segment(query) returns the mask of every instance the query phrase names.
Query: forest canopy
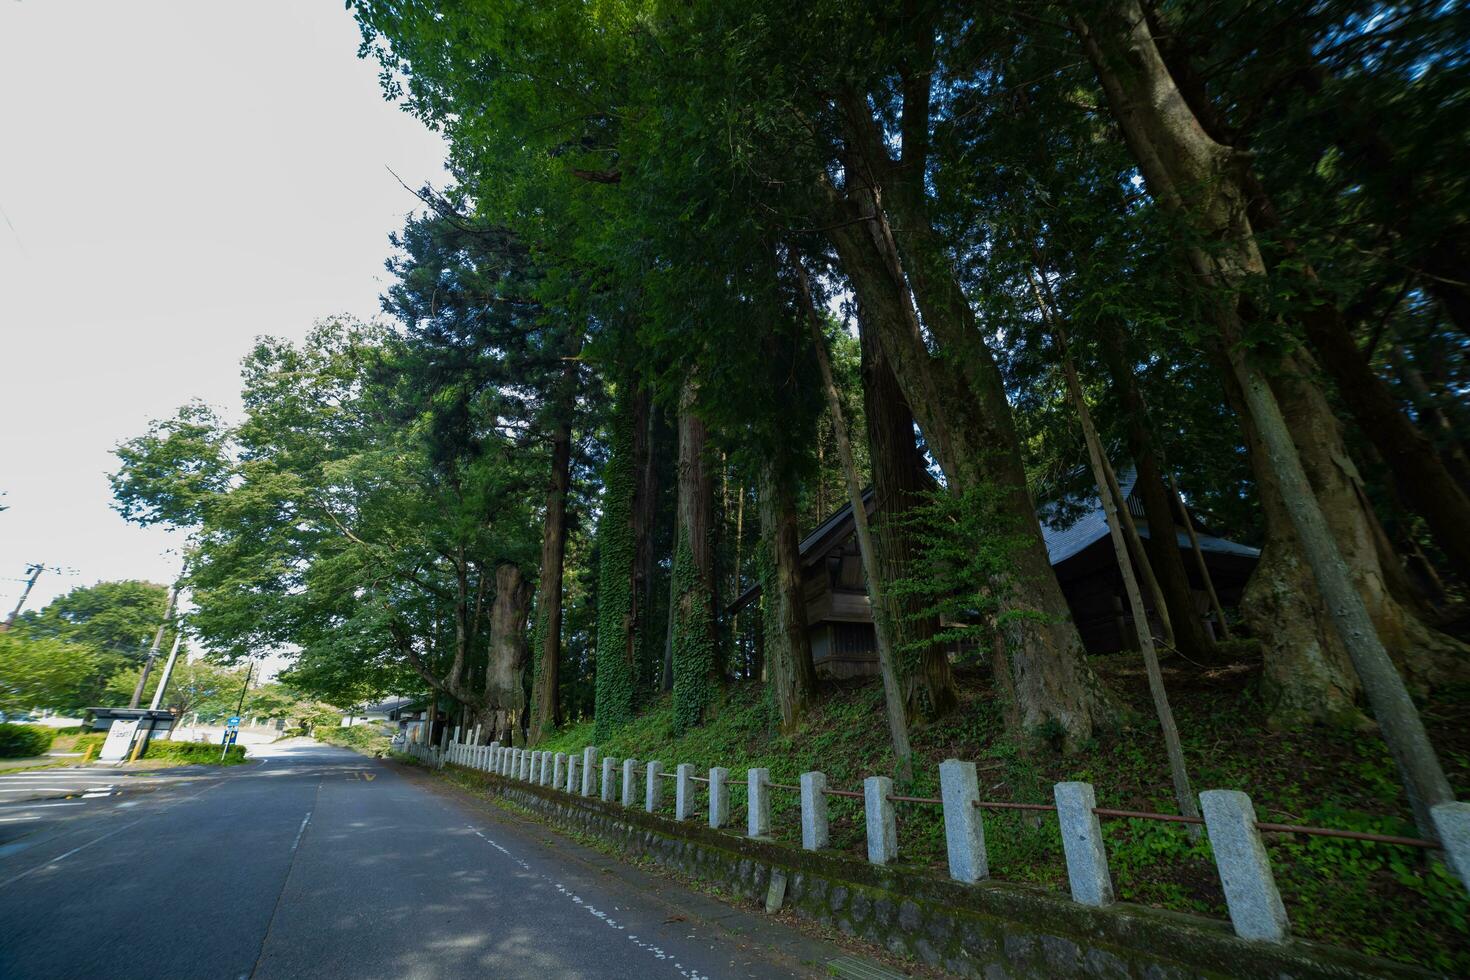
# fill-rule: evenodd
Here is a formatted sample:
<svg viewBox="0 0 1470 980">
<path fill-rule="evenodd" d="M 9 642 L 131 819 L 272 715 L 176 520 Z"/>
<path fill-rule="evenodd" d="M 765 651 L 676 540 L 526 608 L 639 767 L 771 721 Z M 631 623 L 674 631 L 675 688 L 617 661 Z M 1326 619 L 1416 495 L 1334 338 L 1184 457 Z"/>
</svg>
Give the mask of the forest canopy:
<svg viewBox="0 0 1470 980">
<path fill-rule="evenodd" d="M 773 726 L 790 732 L 831 689 L 835 643 L 857 644 L 882 697 L 894 771 L 910 767 L 910 733 L 983 695 L 1021 751 L 1073 751 L 1113 734 L 1136 709 L 1108 679 L 1108 663 L 1140 657 L 1180 811 L 1195 807 L 1161 664 L 1175 677 L 1241 665 L 1254 695 L 1237 706 L 1281 729 L 1377 727 L 1397 765 L 1421 833 L 1433 835 L 1427 808 L 1454 797 L 1420 712 L 1467 678 L 1470 568 L 1470 188 L 1463 169 L 1470 122 L 1470 14 L 1454 4 L 1085 2 L 1080 4 L 519 2 L 476 4 L 352 0 L 365 56 L 380 64 L 385 95 L 446 136 L 453 186 L 419 189 L 416 211 L 391 241 L 381 319 L 321 322 L 300 344 L 263 337 L 245 361 L 241 420 L 194 403 L 118 448 L 117 506 L 127 518 L 189 529 L 193 627 L 211 650 L 237 659 L 295 649 L 286 681 L 334 704 L 423 691 L 487 740 L 533 745 L 567 722 L 590 718 L 608 734 L 666 695 L 678 732 L 707 724 L 726 684 L 764 685 Z M 1098 512 L 1106 530 L 1090 579 L 1063 576 L 1048 539 Z M 850 531 L 815 572 L 803 544 L 846 504 Z M 1240 584 L 1214 580 L 1202 536 L 1250 557 Z M 812 602 L 813 589 L 860 594 L 852 619 Z"/>
</svg>

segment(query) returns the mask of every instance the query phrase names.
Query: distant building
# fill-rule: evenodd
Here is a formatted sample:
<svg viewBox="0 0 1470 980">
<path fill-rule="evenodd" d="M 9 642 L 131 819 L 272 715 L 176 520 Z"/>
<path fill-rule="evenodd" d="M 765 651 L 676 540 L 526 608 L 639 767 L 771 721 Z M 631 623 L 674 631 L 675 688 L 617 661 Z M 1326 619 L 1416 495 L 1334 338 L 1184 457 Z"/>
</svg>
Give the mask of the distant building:
<svg viewBox="0 0 1470 980">
<path fill-rule="evenodd" d="M 799 542 L 809 635 L 814 662 L 820 675 L 840 678 L 877 674 L 876 638 L 850 503 L 838 510 Z M 1133 627 L 1101 500 L 1094 494 L 1044 505 L 1038 512 L 1049 559 L 1088 653 L 1107 653 L 1135 646 Z M 1191 516 L 1201 550 L 1222 605 L 1234 608 L 1259 557 L 1260 550 L 1210 534 Z M 1209 603 L 1192 554 L 1187 531 L 1181 523 L 1171 529 L 1184 557 L 1198 605 L 1210 630 Z M 1141 537 L 1152 536 L 1140 501 L 1133 492 L 1136 476 L 1131 467 L 1119 473 L 1119 483 Z M 729 607 L 733 613 L 758 600 L 761 587 L 756 583 L 739 596 Z M 874 492 L 869 489 L 863 496 L 870 516 L 874 512 Z M 1155 617 L 1151 596 L 1144 596 L 1145 607 L 1151 620 Z"/>
</svg>

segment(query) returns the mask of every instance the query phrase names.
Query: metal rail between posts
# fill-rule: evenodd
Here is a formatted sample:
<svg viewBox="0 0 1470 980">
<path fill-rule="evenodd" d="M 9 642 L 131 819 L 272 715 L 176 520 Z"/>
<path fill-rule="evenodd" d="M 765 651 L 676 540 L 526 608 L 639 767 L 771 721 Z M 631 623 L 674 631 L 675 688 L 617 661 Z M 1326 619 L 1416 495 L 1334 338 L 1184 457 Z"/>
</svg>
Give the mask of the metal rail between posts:
<svg viewBox="0 0 1470 980">
<path fill-rule="evenodd" d="M 1435 842 L 1423 839 L 1331 828 L 1314 827 L 1258 821 L 1255 826 L 1262 832 L 1279 833 L 1294 833 L 1340 839 L 1346 839 L 1426 849 L 1436 849 L 1441 846 Z M 1127 818 L 1196 825 L 1205 825 L 1203 818 L 1180 815 L 1104 808 L 1094 808 L 1092 813 L 1104 817 Z"/>
<path fill-rule="evenodd" d="M 943 801 L 938 798 L 914 797 L 898 795 L 890 795 L 886 798 L 891 802 L 899 802 L 936 805 L 943 805 Z"/>
<path fill-rule="evenodd" d="M 972 803 L 975 807 L 990 809 L 1001 809 L 1055 812 L 1056 805 L 1019 803 L 992 801 L 981 801 L 977 800 Z"/>
<path fill-rule="evenodd" d="M 707 784 L 711 781 L 705 777 L 693 776 L 688 777 L 693 781 Z"/>
<path fill-rule="evenodd" d="M 790 785 L 768 781 L 764 784 L 768 787 L 796 792 L 800 792 L 800 787 L 795 785 Z"/>
<path fill-rule="evenodd" d="M 824 788 L 820 791 L 825 795 L 860 799 L 864 798 L 863 792 Z"/>
</svg>

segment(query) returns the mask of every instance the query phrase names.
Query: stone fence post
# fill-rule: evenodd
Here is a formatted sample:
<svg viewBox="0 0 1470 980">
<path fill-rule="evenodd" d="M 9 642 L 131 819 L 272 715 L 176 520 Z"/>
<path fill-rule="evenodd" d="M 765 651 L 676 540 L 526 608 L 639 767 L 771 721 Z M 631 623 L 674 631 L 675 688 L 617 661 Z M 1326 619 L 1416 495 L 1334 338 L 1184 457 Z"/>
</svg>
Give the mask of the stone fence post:
<svg viewBox="0 0 1470 980">
<path fill-rule="evenodd" d="M 895 859 L 897 854 L 896 817 L 894 804 L 891 798 L 893 786 L 892 779 L 884 776 L 869 776 L 864 781 L 864 801 L 868 859 L 872 864 L 884 865 Z"/>
<path fill-rule="evenodd" d="M 600 797 L 603 802 L 613 802 L 616 782 L 616 772 L 618 760 L 609 756 L 602 759 L 601 784 L 601 790 Z"/>
<path fill-rule="evenodd" d="M 635 805 L 637 784 L 636 779 L 640 761 L 635 758 L 628 758 L 623 761 L 621 792 L 621 805 L 626 808 L 631 808 Z"/>
<path fill-rule="evenodd" d="M 577 795 L 579 788 L 579 757 L 572 753 L 567 760 L 567 776 L 565 784 L 562 788 L 570 795 Z"/>
<path fill-rule="evenodd" d="M 1466 889 L 1470 892 L 1470 803 L 1454 801 L 1438 804 L 1431 809 L 1431 817 L 1450 867 L 1457 875 Z"/>
<path fill-rule="evenodd" d="M 560 789 L 565 783 L 565 777 L 567 758 L 566 753 L 559 752 L 555 754 L 554 761 L 552 789 Z"/>
<path fill-rule="evenodd" d="M 656 760 L 650 760 L 645 767 L 646 777 L 645 806 L 646 812 L 653 813 L 658 809 L 662 801 L 662 763 Z"/>
<path fill-rule="evenodd" d="M 753 768 L 747 770 L 747 836 L 755 838 L 763 838 L 770 836 L 770 772 L 768 768 Z"/>
<path fill-rule="evenodd" d="M 800 780 L 800 794 L 803 848 L 807 850 L 819 850 L 828 846 L 829 834 L 827 799 L 825 792 L 827 782 L 825 774 L 818 771 L 802 773 Z"/>
<path fill-rule="evenodd" d="M 729 822 L 729 804 L 728 769 L 723 767 L 714 767 L 709 770 L 709 824 L 712 829 L 719 829 Z"/>
<path fill-rule="evenodd" d="M 598 749 L 594 746 L 586 746 L 583 752 L 582 778 L 580 791 L 582 796 L 587 797 L 593 796 L 596 790 L 597 780 L 597 773 Z"/>
<path fill-rule="evenodd" d="M 1287 938 L 1288 920 L 1256 821 L 1256 816 L 1249 796 L 1243 792 L 1227 790 L 1209 790 L 1200 794 L 1201 808 L 1232 924 L 1238 937 L 1250 940 L 1281 942 Z"/>
<path fill-rule="evenodd" d="M 988 877 L 988 858 L 985 845 L 982 814 L 975 804 L 979 799 L 977 769 L 973 762 L 950 759 L 940 764 L 940 776 L 947 854 L 951 878 L 966 883 L 974 883 Z"/>
<path fill-rule="evenodd" d="M 1055 785 L 1054 792 L 1072 896 L 1074 901 L 1084 905 L 1102 907 L 1113 903 L 1114 896 L 1100 824 L 1093 810 L 1096 804 L 1093 786 L 1083 782 L 1064 782 Z"/>
<path fill-rule="evenodd" d="M 676 768 L 675 819 L 680 822 L 687 819 L 692 815 L 693 801 L 693 782 L 692 777 L 694 768 L 692 764 L 679 764 Z"/>
</svg>

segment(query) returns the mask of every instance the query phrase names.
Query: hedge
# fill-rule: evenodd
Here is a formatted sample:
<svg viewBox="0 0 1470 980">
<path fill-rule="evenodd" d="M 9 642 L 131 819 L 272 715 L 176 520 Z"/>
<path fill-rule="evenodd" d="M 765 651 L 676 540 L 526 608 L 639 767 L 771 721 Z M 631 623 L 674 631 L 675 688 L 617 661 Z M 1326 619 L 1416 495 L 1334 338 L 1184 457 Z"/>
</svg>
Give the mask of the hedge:
<svg viewBox="0 0 1470 980">
<path fill-rule="evenodd" d="M 183 742 L 174 742 L 163 740 L 150 740 L 142 754 L 142 758 L 157 760 L 172 760 L 192 764 L 221 764 L 221 748 L 220 744 Z M 231 765 L 245 762 L 245 746 L 236 744 L 230 747 L 223 764 Z"/>
<path fill-rule="evenodd" d="M 0 724 L 0 758 L 27 758 L 44 755 L 49 749 L 55 737 L 55 730 L 45 726 L 12 724 Z"/>
</svg>

